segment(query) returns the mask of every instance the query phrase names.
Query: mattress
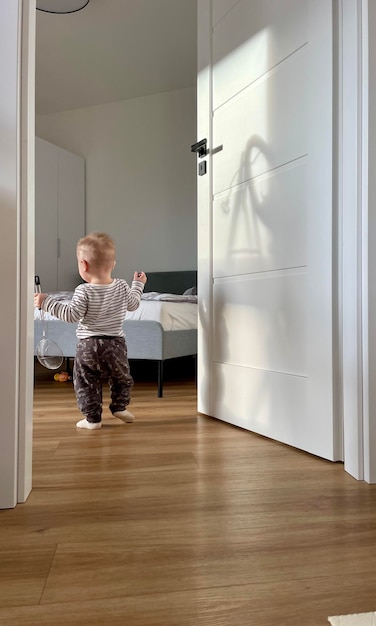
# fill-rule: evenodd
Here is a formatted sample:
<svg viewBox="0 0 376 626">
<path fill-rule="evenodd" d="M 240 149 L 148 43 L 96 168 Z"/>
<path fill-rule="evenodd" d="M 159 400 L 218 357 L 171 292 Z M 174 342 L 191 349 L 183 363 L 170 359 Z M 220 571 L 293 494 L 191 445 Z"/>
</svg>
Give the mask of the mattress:
<svg viewBox="0 0 376 626">
<path fill-rule="evenodd" d="M 126 320 L 132 320 L 155 321 L 159 322 L 165 331 L 188 330 L 197 328 L 197 303 L 184 301 L 175 302 L 171 301 L 151 300 L 141 300 L 140 305 L 136 311 L 128 311 Z M 56 318 L 45 311 L 44 316 L 44 320 L 56 321 Z M 38 309 L 34 309 L 34 320 L 41 319 L 41 313 Z M 69 300 L 69 296 L 58 298 L 61 300 Z"/>
<path fill-rule="evenodd" d="M 138 309 L 127 313 L 126 320 L 139 320 L 158 321 L 166 331 L 175 330 L 188 330 L 197 328 L 197 304 L 188 302 L 173 302 L 149 300 L 142 300 Z"/>
</svg>

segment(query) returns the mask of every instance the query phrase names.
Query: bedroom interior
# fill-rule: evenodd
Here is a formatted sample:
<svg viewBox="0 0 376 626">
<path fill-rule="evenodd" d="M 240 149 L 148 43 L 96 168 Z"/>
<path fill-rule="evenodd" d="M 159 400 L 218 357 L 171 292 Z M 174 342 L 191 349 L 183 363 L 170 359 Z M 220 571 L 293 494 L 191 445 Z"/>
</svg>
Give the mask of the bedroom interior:
<svg viewBox="0 0 376 626">
<path fill-rule="evenodd" d="M 82 71 L 85 56 L 79 46 L 80 19 L 85 23 L 91 4 L 76 14 L 61 17 L 37 11 L 36 52 L 36 273 L 40 276 L 46 291 L 71 291 L 79 281 L 75 258 L 75 244 L 84 231 L 103 230 L 112 233 L 117 247 L 117 263 L 115 275 L 128 279 L 138 267 L 156 276 L 162 272 L 171 277 L 173 269 L 183 281 L 182 285 L 157 285 L 157 289 L 148 281 L 145 291 L 167 291 L 182 294 L 185 288 L 197 286 L 197 282 L 184 286 L 184 272 L 197 276 L 196 164 L 188 148 L 196 132 L 195 93 L 195 10 L 193 6 L 182 8 L 181 3 L 165 4 L 177 29 L 184 23 L 188 33 L 178 42 L 173 41 L 163 20 L 153 21 L 153 38 L 165 41 L 162 55 L 173 45 L 175 63 L 166 63 L 157 83 L 137 46 L 143 46 L 126 26 L 126 33 L 115 27 L 119 8 L 116 3 L 97 9 L 101 30 L 111 30 L 113 52 L 106 46 L 91 51 L 93 57 L 90 67 Z M 191 330 L 192 340 L 180 333 L 180 345 L 174 348 L 162 328 L 156 326 L 160 347 L 150 358 L 158 361 L 158 397 L 163 393 L 163 363 L 168 357 L 180 358 L 197 353 L 195 333 Z M 88 81 L 75 90 L 72 75 L 65 77 L 66 40 L 69 31 L 69 45 L 77 56 L 76 64 Z M 149 351 L 137 347 L 134 338 L 137 325 L 129 325 L 130 360 L 144 359 Z M 127 64 L 130 49 L 138 67 L 137 85 Z M 91 92 L 94 66 L 102 75 L 95 96 Z M 109 78 L 103 76 L 104 69 L 117 64 L 110 79 L 118 83 L 109 87 Z M 139 8 L 129 6 L 128 10 L 138 29 Z M 119 55 L 119 46 L 123 47 L 121 74 L 115 56 Z M 66 356 L 72 356 L 72 343 L 68 340 Z M 193 372 L 190 360 L 182 359 Z M 150 24 L 144 37 L 151 37 Z M 145 339 L 150 348 L 156 342 Z M 153 62 L 161 67 L 161 58 Z M 67 20 L 61 29 L 61 19 Z"/>
</svg>

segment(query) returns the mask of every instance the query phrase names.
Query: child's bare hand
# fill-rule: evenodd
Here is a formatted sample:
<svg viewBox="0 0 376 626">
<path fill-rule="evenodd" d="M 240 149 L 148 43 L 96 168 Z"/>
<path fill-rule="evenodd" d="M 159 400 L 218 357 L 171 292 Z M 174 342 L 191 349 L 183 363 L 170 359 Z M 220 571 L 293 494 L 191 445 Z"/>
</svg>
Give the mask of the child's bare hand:
<svg viewBox="0 0 376 626">
<path fill-rule="evenodd" d="M 137 270 L 134 274 L 134 280 L 136 280 L 140 281 L 145 284 L 147 281 L 147 277 L 145 273 L 143 272 L 137 272 Z"/>
<path fill-rule="evenodd" d="M 47 294 L 41 293 L 35 293 L 34 296 L 34 306 L 39 309 L 41 309 L 43 301 L 44 301 L 47 296 Z"/>
</svg>

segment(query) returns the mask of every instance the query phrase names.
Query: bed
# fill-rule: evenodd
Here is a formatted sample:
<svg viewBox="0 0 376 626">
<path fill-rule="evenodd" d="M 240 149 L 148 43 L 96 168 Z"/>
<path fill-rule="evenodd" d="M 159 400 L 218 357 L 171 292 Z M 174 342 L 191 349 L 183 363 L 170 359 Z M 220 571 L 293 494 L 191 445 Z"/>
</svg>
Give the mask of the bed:
<svg viewBox="0 0 376 626">
<path fill-rule="evenodd" d="M 128 314 L 124 324 L 129 360 L 146 360 L 155 361 L 157 365 L 157 397 L 163 397 L 163 365 L 166 360 L 197 354 L 197 296 L 195 296 L 197 281 L 197 271 L 187 271 L 155 272 L 147 272 L 148 280 L 145 287 L 145 293 L 138 310 Z M 68 364 L 70 359 L 74 358 L 77 344 L 76 332 L 76 324 L 69 324 L 48 316 L 47 323 L 47 336 L 58 343 Z M 36 354 L 36 347 L 43 334 L 43 326 L 36 310 L 34 324 L 34 354 Z M 43 286 L 43 277 L 40 278 Z"/>
</svg>

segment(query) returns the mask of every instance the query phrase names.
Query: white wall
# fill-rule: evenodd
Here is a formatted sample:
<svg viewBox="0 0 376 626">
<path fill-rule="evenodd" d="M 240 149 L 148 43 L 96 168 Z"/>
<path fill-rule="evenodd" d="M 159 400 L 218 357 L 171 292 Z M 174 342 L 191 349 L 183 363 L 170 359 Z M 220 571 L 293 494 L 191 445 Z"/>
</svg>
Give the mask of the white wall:
<svg viewBox="0 0 376 626">
<path fill-rule="evenodd" d="M 114 236 L 117 247 L 117 260 L 116 275 L 129 279 L 136 268 L 148 271 L 197 269 L 196 206 L 196 156 L 190 152 L 190 145 L 196 141 L 196 89 L 186 89 L 103 105 L 36 117 L 36 135 L 86 158 L 86 231 L 103 230 Z"/>
</svg>

